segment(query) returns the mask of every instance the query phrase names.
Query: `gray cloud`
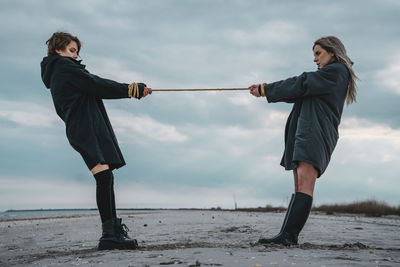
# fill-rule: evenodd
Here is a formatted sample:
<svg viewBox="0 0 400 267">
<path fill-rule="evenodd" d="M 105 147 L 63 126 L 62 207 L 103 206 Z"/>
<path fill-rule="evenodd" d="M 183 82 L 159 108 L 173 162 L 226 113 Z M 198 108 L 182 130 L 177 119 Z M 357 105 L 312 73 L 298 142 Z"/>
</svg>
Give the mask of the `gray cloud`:
<svg viewBox="0 0 400 267">
<path fill-rule="evenodd" d="M 313 1 L 306 4 L 298 1 L 185 1 L 170 0 L 130 1 L 10 1 L 0 3 L 0 30 L 3 56 L 0 71 L 1 86 L 0 95 L 0 138 L 2 181 L 21 181 L 20 186 L 14 184 L 10 190 L 20 196 L 26 191 L 22 182 L 31 177 L 42 177 L 43 181 L 54 180 L 55 185 L 69 180 L 89 186 L 93 181 L 79 155 L 70 148 L 65 136 L 63 123 L 56 117 L 49 92 L 41 82 L 39 64 L 46 51 L 45 42 L 55 30 L 66 30 L 77 35 L 83 42 L 81 57 L 91 72 L 123 82 L 142 81 L 154 88 L 184 88 L 245 87 L 253 83 L 274 81 L 315 70 L 311 48 L 314 40 L 323 35 L 336 35 L 343 40 L 359 77 L 358 103 L 344 109 L 343 122 L 355 120 L 340 131 L 345 136 L 352 131 L 360 131 L 359 140 L 346 137 L 340 140 L 328 170 L 317 186 L 316 201 L 322 202 L 374 196 L 398 204 L 395 190 L 398 186 L 399 144 L 388 139 L 399 137 L 400 96 L 395 86 L 397 79 L 385 84 L 399 65 L 394 58 L 399 55 L 399 18 L 400 4 L 396 1 Z M 283 144 L 284 123 L 291 107 L 288 103 L 268 105 L 265 100 L 253 98 L 246 92 L 227 92 L 223 93 L 156 93 L 142 100 L 105 101 L 128 165 L 115 172 L 121 187 L 137 183 L 146 191 L 163 195 L 162 189 L 181 188 L 210 192 L 228 187 L 253 205 L 263 205 L 269 201 L 281 204 L 291 192 L 291 172 L 285 172 L 279 165 Z M 0 196 L 1 209 L 10 208 L 10 194 Z M 374 139 L 363 139 L 363 133 L 369 133 Z M 221 203 L 228 203 L 228 197 L 223 193 Z M 179 206 L 179 198 L 176 203 L 168 199 L 171 206 Z M 246 192 L 238 190 L 246 184 Z M 372 151 L 378 152 L 368 158 Z M 374 164 L 367 159 L 376 159 Z"/>
</svg>

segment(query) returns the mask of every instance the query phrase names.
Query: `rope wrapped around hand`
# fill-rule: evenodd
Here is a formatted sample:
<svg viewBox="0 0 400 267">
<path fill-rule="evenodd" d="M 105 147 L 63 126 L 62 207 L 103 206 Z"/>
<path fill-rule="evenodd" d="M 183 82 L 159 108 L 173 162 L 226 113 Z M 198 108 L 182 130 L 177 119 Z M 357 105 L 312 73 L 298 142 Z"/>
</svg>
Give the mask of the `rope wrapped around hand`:
<svg viewBox="0 0 400 267">
<path fill-rule="evenodd" d="M 135 98 L 139 99 L 144 96 L 143 95 L 144 90 L 147 86 L 146 84 L 142 83 L 135 83 L 135 82 L 128 85 L 128 96 L 131 98 Z"/>
</svg>

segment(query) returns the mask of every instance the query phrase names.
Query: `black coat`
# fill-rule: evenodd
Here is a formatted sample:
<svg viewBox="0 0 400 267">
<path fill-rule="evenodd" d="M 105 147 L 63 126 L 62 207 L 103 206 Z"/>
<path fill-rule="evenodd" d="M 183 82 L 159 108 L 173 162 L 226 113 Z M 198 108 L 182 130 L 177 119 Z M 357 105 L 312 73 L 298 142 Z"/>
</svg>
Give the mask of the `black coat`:
<svg viewBox="0 0 400 267">
<path fill-rule="evenodd" d="M 42 79 L 47 88 L 50 88 L 55 108 L 58 115 L 65 122 L 66 128 L 66 135 L 72 147 L 81 154 L 88 168 L 91 169 L 99 163 L 104 164 L 109 164 L 111 170 L 126 165 L 104 106 L 102 99 L 111 99 L 128 98 L 128 84 L 120 83 L 110 80 L 101 78 L 95 75 L 89 73 L 81 63 L 71 58 L 57 55 L 54 55 L 43 58 L 41 65 L 41 73 Z"/>
<path fill-rule="evenodd" d="M 280 164 L 287 170 L 291 170 L 296 169 L 299 161 L 305 162 L 313 165 L 319 173 L 318 177 L 322 175 L 326 169 L 328 165 L 339 136 L 338 129 L 348 88 L 349 80 L 349 72 L 344 64 L 338 62 L 334 62 L 314 72 L 304 72 L 299 76 L 265 85 L 265 92 L 268 102 L 283 102 L 294 103 L 292 110 L 288 118 L 285 129 L 285 150 Z"/>
</svg>

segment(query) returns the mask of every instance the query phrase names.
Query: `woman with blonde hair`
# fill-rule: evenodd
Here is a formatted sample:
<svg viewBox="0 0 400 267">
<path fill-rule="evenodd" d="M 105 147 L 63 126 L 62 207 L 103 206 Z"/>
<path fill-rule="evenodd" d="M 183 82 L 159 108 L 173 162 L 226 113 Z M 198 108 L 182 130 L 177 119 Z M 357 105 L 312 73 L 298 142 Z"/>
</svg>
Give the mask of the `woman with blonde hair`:
<svg viewBox="0 0 400 267">
<path fill-rule="evenodd" d="M 280 233 L 272 238 L 262 238 L 257 241 L 261 244 L 273 244 L 294 245 L 298 244 L 298 236 L 308 218 L 312 205 L 315 181 L 325 172 L 338 139 L 338 127 L 341 119 L 344 103 L 350 104 L 356 101 L 356 83 L 357 77 L 352 68 L 353 63 L 347 55 L 345 47 L 336 36 L 328 36 L 317 39 L 312 48 L 314 55 L 314 60 L 319 70 L 312 72 L 305 72 L 298 76 L 272 83 L 253 84 L 249 88 L 251 94 L 257 97 L 265 97 L 269 103 L 280 102 L 292 103 L 293 107 L 287 121 L 285 129 L 285 147 L 283 156 L 280 164 L 287 170 L 293 170 L 294 182 L 294 191 Z"/>
</svg>

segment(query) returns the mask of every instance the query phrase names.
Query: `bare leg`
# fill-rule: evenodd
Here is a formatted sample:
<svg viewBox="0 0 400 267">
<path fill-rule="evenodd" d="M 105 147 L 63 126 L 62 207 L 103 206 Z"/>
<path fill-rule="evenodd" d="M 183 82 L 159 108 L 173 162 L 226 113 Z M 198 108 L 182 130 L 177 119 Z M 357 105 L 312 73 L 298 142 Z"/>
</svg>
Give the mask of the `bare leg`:
<svg viewBox="0 0 400 267">
<path fill-rule="evenodd" d="M 293 171 L 294 181 L 294 185 L 295 189 L 294 192 L 298 192 L 299 191 L 298 178 L 297 169 L 294 169 Z"/>
<path fill-rule="evenodd" d="M 107 164 L 99 164 L 101 163 L 98 164 L 94 167 L 91 169 L 92 174 L 94 175 L 102 171 L 107 170 L 109 169 L 109 165 Z"/>
<path fill-rule="evenodd" d="M 310 196 L 313 196 L 314 188 L 318 173 L 314 166 L 308 163 L 303 162 L 299 162 L 298 168 L 296 170 L 298 183 L 298 187 L 296 191 L 297 192 L 301 192 L 306 194 Z M 296 181 L 296 177 L 295 175 L 295 179 Z"/>
</svg>

